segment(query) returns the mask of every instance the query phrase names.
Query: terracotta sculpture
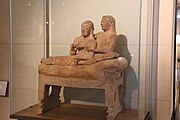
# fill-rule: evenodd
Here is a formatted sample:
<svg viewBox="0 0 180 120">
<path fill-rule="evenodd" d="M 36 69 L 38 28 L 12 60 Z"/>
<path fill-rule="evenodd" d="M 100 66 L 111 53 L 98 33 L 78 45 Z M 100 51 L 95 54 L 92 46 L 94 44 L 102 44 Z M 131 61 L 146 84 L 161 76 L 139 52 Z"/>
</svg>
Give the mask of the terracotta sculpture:
<svg viewBox="0 0 180 120">
<path fill-rule="evenodd" d="M 115 20 L 112 16 L 108 15 L 109 16 L 103 16 L 101 22 L 101 24 L 103 32 L 100 32 L 95 35 L 95 38 L 94 37 L 93 33 L 94 29 L 94 26 L 92 22 L 90 21 L 85 21 L 81 26 L 81 31 L 82 35 L 78 37 L 74 40 L 73 44 L 70 45 L 70 55 L 72 56 L 65 56 L 51 57 L 42 59 L 42 63 L 47 64 L 66 65 L 88 64 L 90 64 L 94 63 L 98 61 L 109 59 L 116 58 L 120 55 L 113 51 L 115 50 L 114 49 L 116 44 L 117 38 L 115 27 Z M 95 39 L 97 40 L 95 42 L 94 38 Z"/>
<path fill-rule="evenodd" d="M 113 17 L 109 15 L 108 16 L 104 16 L 102 17 L 101 24 L 103 32 L 100 32 L 96 34 L 97 48 L 95 50 L 91 50 L 95 52 L 95 57 L 96 61 L 104 60 L 107 59 L 114 58 L 119 56 L 118 54 L 114 52 L 115 44 L 116 46 L 117 37 L 115 27 L 115 21 L 114 17 Z"/>
<path fill-rule="evenodd" d="M 107 120 L 113 120 L 116 116 L 122 109 L 122 100 L 123 70 L 127 68 L 128 63 L 125 58 L 119 56 L 114 50 L 116 44 L 117 38 L 115 27 L 115 20 L 112 16 L 108 15 L 102 17 L 101 24 L 103 32 L 98 32 L 94 38 L 93 32 L 94 28 L 92 22 L 88 21 L 84 22 L 81 27 L 81 31 L 82 35 L 76 38 L 74 42 L 70 46 L 71 50 L 70 51 L 70 56 L 65 56 L 51 57 L 42 59 L 41 63 L 38 68 L 39 72 L 39 84 L 38 95 L 39 105 L 39 113 L 41 114 L 55 107 L 60 105 L 59 93 L 62 85 L 63 86 L 67 87 L 86 88 L 105 89 L 105 104 L 107 107 Z M 53 86 L 52 92 L 49 96 L 49 86 Z"/>
<path fill-rule="evenodd" d="M 42 59 L 41 62 L 42 63 L 49 65 L 63 65 L 61 66 L 67 65 L 65 66 L 69 65 L 86 64 L 86 61 L 94 57 L 94 52 L 89 50 L 97 48 L 96 47 L 96 42 L 93 33 L 94 29 L 94 25 L 93 22 L 92 22 L 88 20 L 88 21 L 83 22 L 81 25 L 81 36 L 77 37 L 74 41 L 70 46 L 70 56 L 61 56 L 45 58 Z"/>
</svg>

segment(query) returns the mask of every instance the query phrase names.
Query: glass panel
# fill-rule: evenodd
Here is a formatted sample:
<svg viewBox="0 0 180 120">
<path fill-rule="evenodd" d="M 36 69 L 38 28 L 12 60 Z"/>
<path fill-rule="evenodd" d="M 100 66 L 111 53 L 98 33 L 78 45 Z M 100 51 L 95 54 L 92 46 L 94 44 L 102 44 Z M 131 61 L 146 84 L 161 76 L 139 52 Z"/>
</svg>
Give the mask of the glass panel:
<svg viewBox="0 0 180 120">
<path fill-rule="evenodd" d="M 12 21 L 12 70 L 11 77 L 12 75 L 11 87 L 12 85 L 11 92 L 11 114 L 23 109 L 38 102 L 38 73 L 37 69 L 41 59 L 44 55 L 44 4 L 44 0 L 12 0 L 11 7 L 12 5 L 12 17 L 11 15 Z"/>
<path fill-rule="evenodd" d="M 154 7 L 158 5 L 153 4 L 153 0 L 146 0 L 142 2 L 141 25 L 141 38 L 140 49 L 141 47 L 140 54 L 140 64 L 139 62 L 140 69 L 139 73 L 140 77 L 139 88 L 139 112 L 138 110 L 139 115 L 139 119 L 143 119 L 146 117 L 150 117 L 151 108 L 151 104 L 150 104 L 152 99 L 151 96 L 152 92 L 151 87 L 152 83 L 152 79 L 156 79 L 155 75 L 154 74 L 154 78 L 152 78 L 152 67 L 154 64 L 154 69 L 157 69 L 155 68 L 156 64 L 155 62 L 157 58 L 157 56 L 153 53 L 152 48 L 154 51 L 155 52 L 155 47 L 153 48 L 153 42 L 155 43 L 156 42 L 154 37 L 154 42 L 153 40 L 154 35 L 155 35 L 154 33 L 158 31 L 154 30 L 156 28 L 152 28 L 156 25 L 152 22 L 159 21 L 157 20 L 153 20 L 156 19 L 152 17 L 154 17 L 153 14 L 157 14 L 158 12 L 157 10 L 157 13 L 153 13 Z M 155 85 L 154 88 L 156 88 Z M 155 70 L 154 71 L 155 73 Z"/>
<path fill-rule="evenodd" d="M 116 28 L 118 39 L 116 51 L 120 54 L 121 57 L 125 57 L 128 61 L 129 65 L 124 72 L 123 89 L 123 106 L 124 110 L 129 110 L 129 109 L 135 113 L 135 118 L 138 118 L 138 111 L 142 112 L 138 119 L 144 119 L 150 109 L 151 86 L 150 88 L 151 80 L 151 71 L 152 31 L 152 1 L 147 1 L 147 18 L 145 21 L 147 26 L 145 28 L 146 30 L 145 39 L 141 38 L 142 31 L 141 24 L 142 6 L 141 0 L 134 0 L 130 1 L 120 0 L 79 0 L 11 0 L 12 20 L 12 39 L 11 46 L 12 52 L 11 67 L 12 65 L 11 74 L 11 114 L 38 103 L 38 65 L 40 64 L 41 58 L 51 56 L 65 56 L 70 54 L 70 45 L 78 35 L 79 37 L 81 33 L 81 23 L 87 20 L 93 21 L 95 29 L 94 33 L 102 32 L 101 23 L 102 16 L 107 15 L 112 15 L 116 21 Z M 80 89 L 65 88 L 61 95 L 73 103 L 97 106 L 104 106 L 104 91 L 100 90 Z M 145 58 L 141 60 L 146 63 L 145 65 L 145 77 L 141 78 L 140 59 L 140 44 L 145 41 Z"/>
<path fill-rule="evenodd" d="M 86 20 L 92 20 L 94 24 L 95 28 L 94 33 L 102 32 L 101 23 L 102 16 L 107 15 L 111 15 L 115 18 L 116 22 L 116 27 L 118 38 L 118 46 L 117 50 L 120 55 L 124 57 L 128 60 L 129 64 L 128 68 L 124 71 L 124 90 L 123 105 L 125 109 L 138 110 L 138 86 L 139 58 L 140 22 L 140 0 L 127 1 L 121 0 L 93 0 L 89 1 L 83 0 L 49 0 L 49 12 L 50 44 L 50 56 L 58 56 L 69 55 L 70 51 L 70 45 L 78 35 L 79 37 L 81 33 L 80 29 L 82 21 L 83 22 Z M 84 104 L 84 101 L 91 102 L 102 103 L 104 98 L 103 97 L 103 91 L 94 90 L 94 91 L 86 90 L 65 88 L 65 95 L 66 99 L 71 99 L 75 103 L 80 103 Z M 91 99 L 86 96 L 92 95 Z M 91 103 L 85 103 L 88 104 L 93 104 Z"/>
<path fill-rule="evenodd" d="M 180 103 L 179 98 L 179 89 L 180 91 L 179 87 L 180 83 L 179 85 L 180 75 L 180 1 L 178 0 L 177 1 L 177 15 L 175 19 L 176 19 L 176 27 L 175 25 L 176 33 L 176 39 L 175 37 L 176 41 L 175 39 L 176 44 L 175 42 L 176 52 L 175 50 L 176 57 L 174 58 L 177 58 L 173 61 L 175 61 L 175 66 L 174 70 L 175 68 L 174 72 L 175 70 L 174 82 L 174 86 L 173 90 L 174 93 L 173 100 L 174 98 L 173 103 L 174 114 L 172 114 L 172 117 L 176 120 L 180 119 L 179 118 L 179 101 Z"/>
</svg>

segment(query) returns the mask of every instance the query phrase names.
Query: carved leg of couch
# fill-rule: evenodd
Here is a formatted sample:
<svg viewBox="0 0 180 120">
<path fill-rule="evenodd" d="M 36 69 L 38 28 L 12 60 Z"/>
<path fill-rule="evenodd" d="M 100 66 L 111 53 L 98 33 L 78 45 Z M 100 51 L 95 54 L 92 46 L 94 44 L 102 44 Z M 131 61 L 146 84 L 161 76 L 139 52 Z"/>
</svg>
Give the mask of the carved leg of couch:
<svg viewBox="0 0 180 120">
<path fill-rule="evenodd" d="M 108 120 L 113 120 L 117 115 L 121 110 L 122 112 L 122 91 L 123 93 L 122 89 L 122 85 L 116 88 L 111 87 L 113 86 L 110 87 L 110 86 L 105 89 L 105 103 L 108 108 L 107 114 L 108 112 L 107 119 Z"/>
<path fill-rule="evenodd" d="M 110 87 L 109 85 L 107 88 L 106 86 L 105 93 L 105 103 L 108 108 L 107 113 L 107 117 L 106 115 L 107 120 L 113 120 L 115 118 L 114 109 L 114 94 L 112 86 Z"/>
<path fill-rule="evenodd" d="M 45 82 L 45 75 L 40 75 L 39 78 L 39 85 L 38 98 L 39 102 L 38 109 L 38 113 L 41 114 L 48 111 L 53 108 L 60 105 L 59 95 L 61 87 L 57 86 L 52 86 L 52 91 L 50 95 L 49 92 L 50 85 L 46 85 Z"/>
<path fill-rule="evenodd" d="M 122 112 L 122 85 L 116 88 L 114 98 L 115 96 L 114 100 L 114 104 L 113 104 L 115 117 L 121 110 Z"/>
<path fill-rule="evenodd" d="M 48 98 L 49 92 L 49 86 L 45 86 L 44 79 L 45 81 L 45 75 L 41 74 L 43 75 L 39 75 L 39 79 L 38 83 L 39 81 L 38 86 L 38 101 L 39 99 L 38 108 L 38 113 L 40 114 L 44 113 L 44 109 L 46 109 L 46 104 L 45 104 Z"/>
<path fill-rule="evenodd" d="M 123 107 L 123 84 L 119 87 L 119 91 L 120 95 L 119 93 L 120 97 L 119 95 L 120 99 L 120 111 L 122 111 Z"/>
</svg>

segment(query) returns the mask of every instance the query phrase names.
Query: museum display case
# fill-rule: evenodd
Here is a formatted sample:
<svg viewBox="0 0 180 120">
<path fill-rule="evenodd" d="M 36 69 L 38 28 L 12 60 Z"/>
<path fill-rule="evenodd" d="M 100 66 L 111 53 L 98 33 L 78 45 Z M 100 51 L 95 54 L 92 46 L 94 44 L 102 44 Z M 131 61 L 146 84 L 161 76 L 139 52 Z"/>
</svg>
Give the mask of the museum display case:
<svg viewBox="0 0 180 120">
<path fill-rule="evenodd" d="M 40 85 L 43 84 L 40 80 L 40 74 L 41 72 L 38 67 L 43 62 L 43 58 L 48 58 L 54 56 L 70 56 L 70 46 L 77 37 L 81 35 L 82 30 L 81 25 L 85 20 L 91 20 L 94 25 L 94 34 L 102 32 L 102 17 L 108 15 L 114 16 L 117 38 L 115 52 L 119 54 L 119 56 L 127 61 L 127 66 L 119 73 L 115 70 L 112 74 L 120 74 L 122 82 L 120 92 L 113 93 L 114 99 L 122 95 L 121 99 L 122 111 L 117 114 L 114 118 L 107 118 L 109 120 L 111 119 L 118 120 L 123 117 L 129 120 L 131 119 L 135 119 L 139 120 L 144 119 L 151 115 L 151 86 L 152 40 L 152 23 L 153 1 L 149 0 L 144 3 L 140 0 L 133 0 L 129 1 L 119 0 L 90 0 L 92 1 L 84 0 L 11 0 L 11 64 L 10 98 L 11 100 L 10 110 L 11 114 L 11 118 L 22 119 L 27 119 L 31 118 L 36 119 L 60 119 L 75 120 L 72 118 L 87 120 L 102 120 L 106 119 L 107 110 L 106 97 L 105 89 L 97 89 L 97 87 L 92 87 L 89 80 L 82 85 L 81 80 L 77 86 L 77 82 L 72 82 L 72 84 L 68 86 L 66 81 L 70 81 L 67 76 L 60 90 L 57 94 L 62 104 L 58 107 L 52 108 L 46 112 L 41 114 L 38 113 L 39 105 L 44 99 L 40 100 L 41 93 L 40 89 Z M 47 83 L 47 95 L 51 95 L 55 89 L 55 82 Z M 83 74 L 82 67 L 76 67 L 74 72 L 78 75 Z M 70 78 L 72 78 L 71 69 L 66 69 L 63 67 L 58 69 L 60 71 L 66 70 L 65 74 L 69 73 Z M 103 76 L 104 81 L 112 77 Z M 100 63 L 94 71 L 101 67 L 102 67 Z M 50 100 L 48 104 L 55 102 Z M 90 86 L 86 88 L 86 83 Z M 143 14 L 146 14 L 145 19 L 144 18 Z M 52 81 L 57 78 L 53 77 Z M 55 81 L 59 84 L 59 80 Z M 118 105 L 114 107 L 118 109 Z M 145 28 L 142 24 L 145 23 Z M 56 67 L 51 70 L 55 70 Z M 59 74 L 55 76 L 60 76 Z"/>
<path fill-rule="evenodd" d="M 180 50 L 179 52 L 180 44 L 180 18 L 179 20 L 180 16 L 180 1 L 178 0 L 177 0 L 176 7 L 177 7 L 176 11 L 175 22 L 176 20 L 175 29 L 175 37 L 174 42 L 175 40 L 174 44 L 175 48 L 174 49 L 174 55 L 175 53 L 174 58 L 174 78 L 173 83 L 174 81 L 173 90 L 173 110 L 172 119 L 178 120 L 179 118 L 179 101 L 180 103 L 179 98 L 179 85 L 180 81 L 179 83 L 180 69 Z"/>
</svg>

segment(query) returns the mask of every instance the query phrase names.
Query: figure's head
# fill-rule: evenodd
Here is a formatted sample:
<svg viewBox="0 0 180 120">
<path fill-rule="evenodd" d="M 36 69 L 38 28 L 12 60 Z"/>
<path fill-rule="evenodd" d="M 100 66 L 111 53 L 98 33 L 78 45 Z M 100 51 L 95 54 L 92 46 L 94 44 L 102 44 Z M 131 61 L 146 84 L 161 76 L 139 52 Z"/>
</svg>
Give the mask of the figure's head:
<svg viewBox="0 0 180 120">
<path fill-rule="evenodd" d="M 114 17 L 113 17 L 110 15 L 105 15 L 107 16 L 103 16 L 101 22 L 102 30 L 105 31 L 109 30 L 110 28 L 114 28 L 115 30 L 115 21 Z"/>
<path fill-rule="evenodd" d="M 93 34 L 94 29 L 94 25 L 92 21 L 88 20 L 84 22 L 81 24 L 81 32 L 83 36 L 83 37 L 87 37 L 91 34 Z"/>
</svg>

